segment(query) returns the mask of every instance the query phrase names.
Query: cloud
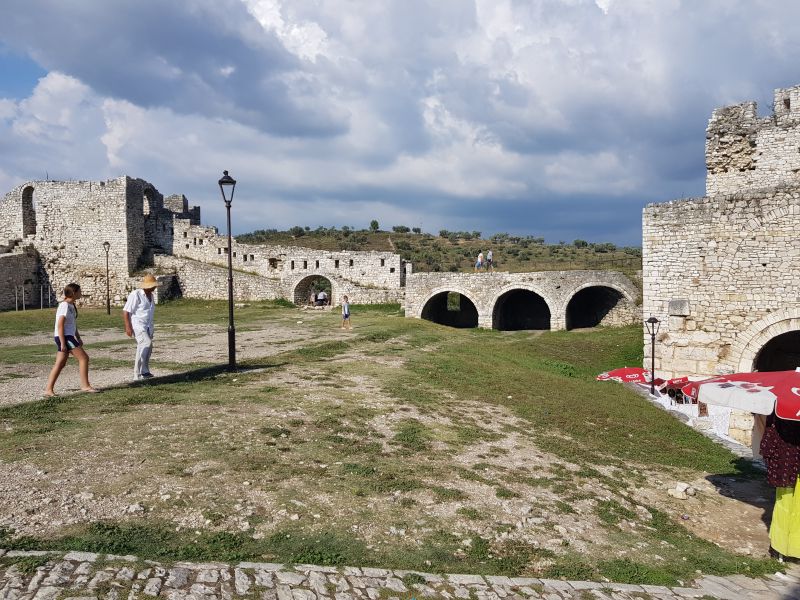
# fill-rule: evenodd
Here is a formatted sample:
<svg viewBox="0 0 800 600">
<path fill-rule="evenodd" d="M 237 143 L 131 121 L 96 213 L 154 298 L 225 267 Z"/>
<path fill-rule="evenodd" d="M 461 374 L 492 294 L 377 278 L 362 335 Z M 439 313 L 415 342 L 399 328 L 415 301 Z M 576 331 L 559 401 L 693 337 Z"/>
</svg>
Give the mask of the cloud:
<svg viewBox="0 0 800 600">
<path fill-rule="evenodd" d="M 28 93 L 0 100 L 0 153 L 6 181 L 43 177 L 95 179 L 127 174 L 151 180 L 163 193 L 185 192 L 212 224 L 223 222 L 214 182 L 225 167 L 238 179 L 235 223 L 240 230 L 301 224 L 366 224 L 375 217 L 388 227 L 394 219 L 433 228 L 523 232 L 555 238 L 639 243 L 641 208 L 645 202 L 702 194 L 704 129 L 713 107 L 753 99 L 767 104 L 773 88 L 795 84 L 800 51 L 790 24 L 800 17 L 800 6 L 743 1 L 633 0 L 392 0 L 385 2 L 330 0 L 142 0 L 50 2 L 43 0 L 8 0 L 0 28 L 0 47 L 32 59 L 48 72 Z M 602 215 L 613 205 L 613 219 Z"/>
</svg>

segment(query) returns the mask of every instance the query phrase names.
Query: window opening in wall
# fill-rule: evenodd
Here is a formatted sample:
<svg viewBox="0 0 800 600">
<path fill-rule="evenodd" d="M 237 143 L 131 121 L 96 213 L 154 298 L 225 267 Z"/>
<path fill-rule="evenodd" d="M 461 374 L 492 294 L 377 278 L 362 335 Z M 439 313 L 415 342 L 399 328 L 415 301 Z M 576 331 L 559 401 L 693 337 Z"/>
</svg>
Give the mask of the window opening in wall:
<svg viewBox="0 0 800 600">
<path fill-rule="evenodd" d="M 352 267 L 354 266 L 354 261 L 355 260 L 351 259 L 349 261 L 349 266 Z"/>
<path fill-rule="evenodd" d="M 221 256 L 222 252 L 222 248 L 219 248 L 218 246 L 217 251 L 218 249 L 218 254 L 220 254 Z"/>
<path fill-rule="evenodd" d="M 290 266 L 289 264 L 289 268 L 293 271 L 294 271 L 294 262 L 293 260 Z"/>
<path fill-rule="evenodd" d="M 381 259 L 380 262 L 380 264 L 382 267 L 385 266 L 385 259 Z"/>
<path fill-rule="evenodd" d="M 36 201 L 34 195 L 35 191 L 33 187 L 30 186 L 25 188 L 22 194 L 22 230 L 23 236 L 34 235 L 37 233 L 36 207 Z"/>
<path fill-rule="evenodd" d="M 319 269 L 319 260 L 316 260 L 315 263 L 315 268 Z"/>
<path fill-rule="evenodd" d="M 185 248 L 188 249 L 189 249 L 190 245 L 187 243 L 186 245 L 185 243 Z"/>
<path fill-rule="evenodd" d="M 174 228 L 172 227 L 170 227 L 170 234 L 174 236 Z"/>
<path fill-rule="evenodd" d="M 303 269 L 307 269 L 307 261 L 304 260 L 303 263 Z"/>
<path fill-rule="evenodd" d="M 339 269 L 339 261 L 337 258 L 335 261 L 335 268 Z"/>
<path fill-rule="evenodd" d="M 273 269 L 277 268 L 278 264 L 277 258 L 269 258 L 269 267 Z M 294 268 L 293 265 L 293 260 L 292 263 L 292 269 Z"/>
<path fill-rule="evenodd" d="M 226 246 L 223 250 L 224 253 L 227 254 L 228 254 L 228 249 Z"/>
<path fill-rule="evenodd" d="M 197 238 L 193 238 L 193 245 L 197 245 Z"/>
<path fill-rule="evenodd" d="M 204 239 L 200 238 L 199 241 L 199 245 L 203 245 L 204 243 Z"/>
<path fill-rule="evenodd" d="M 252 254 L 249 255 L 250 261 L 253 261 L 254 259 L 254 255 Z"/>
<path fill-rule="evenodd" d="M 188 237 L 188 232 L 184 231 L 183 233 L 183 237 L 186 238 Z"/>
<path fill-rule="evenodd" d="M 243 262 L 247 262 L 248 260 L 248 256 L 249 255 L 245 254 L 243 256 Z"/>
<path fill-rule="evenodd" d="M 237 258 L 237 252 L 234 251 L 232 256 L 235 258 L 236 256 Z"/>
<path fill-rule="evenodd" d="M 784 98 L 783 100 L 783 104 L 786 109 L 789 110 L 790 108 L 791 103 L 789 98 Z"/>
<path fill-rule="evenodd" d="M 395 272 L 395 268 L 393 267 L 390 268 L 390 273 L 394 273 Z"/>
</svg>

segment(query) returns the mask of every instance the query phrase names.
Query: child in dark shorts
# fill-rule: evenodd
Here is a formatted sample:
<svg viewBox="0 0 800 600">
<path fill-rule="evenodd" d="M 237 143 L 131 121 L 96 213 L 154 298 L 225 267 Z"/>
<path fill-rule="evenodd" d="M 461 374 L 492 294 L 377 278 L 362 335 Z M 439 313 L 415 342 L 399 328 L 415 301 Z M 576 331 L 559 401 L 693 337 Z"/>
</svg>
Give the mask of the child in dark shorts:
<svg viewBox="0 0 800 600">
<path fill-rule="evenodd" d="M 54 386 L 60 374 L 68 359 L 70 354 L 74 355 L 79 361 L 79 371 L 82 390 L 88 392 L 98 392 L 90 385 L 88 377 L 89 357 L 82 347 L 83 343 L 76 324 L 77 312 L 74 302 L 81 297 L 81 290 L 79 284 L 71 283 L 64 287 L 64 301 L 59 304 L 56 314 L 54 333 L 54 339 L 57 350 L 55 362 L 48 378 L 47 385 L 44 395 L 48 397 L 55 396 Z"/>
</svg>

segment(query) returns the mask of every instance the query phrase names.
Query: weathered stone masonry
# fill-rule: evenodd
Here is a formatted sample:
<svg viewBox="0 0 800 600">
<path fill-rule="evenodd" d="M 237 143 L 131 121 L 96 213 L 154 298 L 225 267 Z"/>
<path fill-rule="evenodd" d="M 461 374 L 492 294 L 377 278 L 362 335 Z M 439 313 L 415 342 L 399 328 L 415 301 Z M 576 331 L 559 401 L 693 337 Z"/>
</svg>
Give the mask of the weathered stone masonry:
<svg viewBox="0 0 800 600">
<path fill-rule="evenodd" d="M 571 329 L 575 327 L 602 325 L 619 325 L 640 322 L 642 309 L 636 304 L 638 289 L 624 274 L 607 271 L 552 271 L 531 273 L 415 273 L 407 275 L 406 302 L 406 315 L 410 317 L 426 318 L 447 324 L 447 294 L 459 294 L 462 310 L 453 312 L 463 313 L 470 311 L 473 315 L 473 323 L 463 321 L 455 326 L 476 326 L 484 328 L 509 329 Z M 506 314 L 509 309 L 515 313 L 529 314 L 527 321 L 503 323 L 521 316 Z"/>
<path fill-rule="evenodd" d="M 775 90 L 774 115 L 758 119 L 754 101 L 715 110 L 709 122 L 706 147 L 707 197 L 648 205 L 643 211 L 643 313 L 662 320 L 655 351 L 656 373 L 662 377 L 790 368 L 800 361 L 800 159 L 800 87 Z M 732 423 L 736 436 L 744 440 L 748 424 L 735 414 Z M 645 366 L 650 364 L 650 338 L 645 334 Z"/>
<path fill-rule="evenodd" d="M 72 280 L 81 283 L 86 304 L 103 305 L 106 291 L 106 257 L 102 242 L 110 242 L 109 265 L 111 295 L 115 304 L 120 304 L 128 291 L 137 285 L 141 270 L 155 270 L 161 277 L 160 293 L 203 298 L 227 298 L 227 236 L 220 236 L 215 228 L 200 226 L 200 208 L 190 206 L 182 194 L 164 198 L 151 183 L 126 176 L 103 182 L 70 182 L 40 181 L 24 183 L 7 194 L 0 204 L 0 279 L 12 289 L 0 294 L 0 309 L 14 308 L 14 286 L 25 285 L 30 299 L 40 284 L 51 284 L 57 292 Z M 287 298 L 300 302 L 307 300 L 312 282 L 323 277 L 330 280 L 334 304 L 346 293 L 359 303 L 402 302 L 405 271 L 399 254 L 379 252 L 325 252 L 296 247 L 259 246 L 233 243 L 232 252 L 236 297 L 243 300 Z"/>
</svg>

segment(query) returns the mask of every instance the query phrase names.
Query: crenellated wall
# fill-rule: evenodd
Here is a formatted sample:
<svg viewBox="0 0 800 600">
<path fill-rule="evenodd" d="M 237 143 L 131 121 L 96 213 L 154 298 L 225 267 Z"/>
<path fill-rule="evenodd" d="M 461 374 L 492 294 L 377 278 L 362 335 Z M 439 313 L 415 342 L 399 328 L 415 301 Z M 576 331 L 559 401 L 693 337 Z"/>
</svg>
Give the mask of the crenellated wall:
<svg viewBox="0 0 800 600">
<path fill-rule="evenodd" d="M 750 101 L 735 105 L 715 109 L 709 121 L 706 138 L 706 164 L 707 170 L 706 195 L 728 194 L 769 187 L 800 184 L 800 101 L 800 86 L 774 90 L 773 115 L 762 118 L 758 117 L 756 102 Z"/>
</svg>

